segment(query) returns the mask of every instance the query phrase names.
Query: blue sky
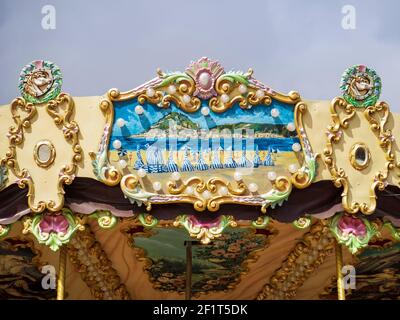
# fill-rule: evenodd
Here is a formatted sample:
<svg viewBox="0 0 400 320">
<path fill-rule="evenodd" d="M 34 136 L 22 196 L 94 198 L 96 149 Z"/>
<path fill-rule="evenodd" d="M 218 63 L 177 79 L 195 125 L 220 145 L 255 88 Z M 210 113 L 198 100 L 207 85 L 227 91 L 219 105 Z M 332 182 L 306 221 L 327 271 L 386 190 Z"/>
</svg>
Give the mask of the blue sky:
<svg viewBox="0 0 400 320">
<path fill-rule="evenodd" d="M 31 60 L 42 58 L 56 62 L 62 69 L 64 76 L 63 90 L 77 96 L 100 95 L 113 87 L 128 90 L 154 77 L 157 66 L 164 70 L 184 70 L 191 60 L 204 56 L 219 60 L 226 69 L 246 70 L 252 66 L 256 78 L 278 91 L 285 92 L 297 89 L 305 99 L 330 99 L 339 94 L 339 83 L 342 72 L 349 66 L 356 64 L 365 64 L 375 69 L 381 77 L 383 85 L 382 98 L 390 103 L 393 110 L 400 112 L 400 91 L 397 87 L 400 70 L 400 2 L 395 0 L 324 1 L 320 0 L 287 1 L 283 0 L 275 1 L 249 0 L 244 1 L 222 0 L 115 1 L 75 0 L 0 0 L 0 83 L 0 104 L 7 103 L 18 95 L 18 77 L 20 69 Z M 56 30 L 45 30 L 41 28 L 42 8 L 46 3 L 56 7 Z M 343 4 L 356 7 L 356 30 L 344 30 L 341 25 Z"/>
<path fill-rule="evenodd" d="M 200 129 L 209 130 L 213 129 L 217 125 L 241 123 L 276 123 L 283 124 L 294 123 L 294 110 L 293 106 L 280 103 L 273 100 L 270 106 L 262 105 L 254 106 L 249 110 L 243 110 L 237 105 L 223 113 L 216 113 L 212 112 L 206 117 L 202 115 L 200 109 L 194 113 L 186 113 L 172 104 L 171 108 L 163 109 L 151 104 L 146 104 L 144 108 L 145 111 L 143 115 L 139 116 L 134 111 L 138 103 L 136 99 L 132 101 L 127 101 L 120 103 L 115 103 L 115 116 L 113 130 L 114 135 L 126 135 L 121 130 L 116 123 L 116 119 L 123 118 L 126 122 L 124 129 L 129 131 L 129 135 L 142 133 L 149 130 L 151 125 L 156 123 L 165 116 L 173 111 L 187 116 L 191 120 L 199 125 Z M 279 117 L 274 119 L 271 115 L 271 110 L 274 108 L 279 110 Z M 208 102 L 203 100 L 203 106 L 208 106 Z"/>
</svg>

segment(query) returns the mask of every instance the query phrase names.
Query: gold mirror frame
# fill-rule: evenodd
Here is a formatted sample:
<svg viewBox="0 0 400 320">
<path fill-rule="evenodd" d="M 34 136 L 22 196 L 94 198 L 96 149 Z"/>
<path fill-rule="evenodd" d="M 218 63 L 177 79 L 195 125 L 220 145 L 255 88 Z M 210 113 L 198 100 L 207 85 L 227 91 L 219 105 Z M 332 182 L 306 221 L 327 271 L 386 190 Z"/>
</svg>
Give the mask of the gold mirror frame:
<svg viewBox="0 0 400 320">
<path fill-rule="evenodd" d="M 368 167 L 369 163 L 370 163 L 371 155 L 368 147 L 363 143 L 356 143 L 351 147 L 349 156 L 351 165 L 357 170 L 362 170 Z M 365 154 L 365 159 L 364 159 L 361 164 L 357 159 L 357 151 L 361 149 L 363 149 L 363 150 Z"/>
<path fill-rule="evenodd" d="M 50 166 L 54 162 L 56 155 L 56 151 L 54 145 L 48 140 L 41 140 L 35 145 L 33 155 L 35 161 L 37 165 L 43 168 L 46 168 Z M 49 153 L 48 159 L 44 161 L 40 159 L 40 150 L 43 146 L 47 146 L 50 154 Z"/>
</svg>

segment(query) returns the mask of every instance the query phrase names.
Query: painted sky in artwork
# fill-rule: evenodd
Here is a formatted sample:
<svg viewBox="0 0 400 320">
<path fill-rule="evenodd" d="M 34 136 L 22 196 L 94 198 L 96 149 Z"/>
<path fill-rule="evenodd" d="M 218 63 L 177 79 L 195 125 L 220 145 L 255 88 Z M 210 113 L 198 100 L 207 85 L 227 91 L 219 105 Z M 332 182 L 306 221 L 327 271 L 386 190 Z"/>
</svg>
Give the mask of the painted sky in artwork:
<svg viewBox="0 0 400 320">
<path fill-rule="evenodd" d="M 124 119 L 127 123 L 123 130 L 128 130 L 130 135 L 146 132 L 150 127 L 169 113 L 176 112 L 184 115 L 199 125 L 201 129 L 209 130 L 218 125 L 242 123 L 277 124 L 287 124 L 294 121 L 294 106 L 281 103 L 274 101 L 268 106 L 262 105 L 254 106 L 248 110 L 244 110 L 236 104 L 230 109 L 223 113 L 218 113 L 210 112 L 210 115 L 206 117 L 202 115 L 200 110 L 194 113 L 187 113 L 176 107 L 173 103 L 170 108 L 163 109 L 151 104 L 144 104 L 145 113 L 139 117 L 134 111 L 135 107 L 138 103 L 136 99 L 130 101 L 114 103 L 115 107 L 115 121 L 120 118 Z M 120 136 L 127 135 L 127 131 L 123 132 L 114 122 L 113 131 L 113 135 Z M 279 117 L 275 118 L 271 117 L 271 111 L 274 107 L 280 111 Z M 208 105 L 208 101 L 203 101 L 204 106 Z"/>
</svg>

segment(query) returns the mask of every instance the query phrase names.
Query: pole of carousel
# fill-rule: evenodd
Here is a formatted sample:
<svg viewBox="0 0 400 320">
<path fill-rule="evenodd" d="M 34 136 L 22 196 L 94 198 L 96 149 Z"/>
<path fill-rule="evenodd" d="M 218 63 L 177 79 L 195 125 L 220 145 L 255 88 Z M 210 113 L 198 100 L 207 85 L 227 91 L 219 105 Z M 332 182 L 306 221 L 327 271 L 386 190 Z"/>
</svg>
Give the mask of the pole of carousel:
<svg viewBox="0 0 400 320">
<path fill-rule="evenodd" d="M 342 246 L 335 239 L 335 247 L 336 261 L 337 281 L 337 288 L 338 300 L 345 300 L 345 292 L 343 284 L 343 276 L 342 271 L 343 263 Z"/>
<path fill-rule="evenodd" d="M 64 300 L 65 296 L 65 281 L 66 271 L 67 253 L 67 249 L 64 245 L 60 248 L 59 259 L 59 268 L 57 282 L 57 300 Z"/>
</svg>

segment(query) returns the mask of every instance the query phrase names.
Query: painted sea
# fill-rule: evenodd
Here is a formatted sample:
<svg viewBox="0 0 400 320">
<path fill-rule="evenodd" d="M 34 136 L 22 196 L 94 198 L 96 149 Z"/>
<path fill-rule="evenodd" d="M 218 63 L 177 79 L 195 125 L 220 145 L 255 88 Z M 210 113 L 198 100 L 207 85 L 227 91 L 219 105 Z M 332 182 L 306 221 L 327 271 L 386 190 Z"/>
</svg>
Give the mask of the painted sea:
<svg viewBox="0 0 400 320">
<path fill-rule="evenodd" d="M 110 150 L 116 150 L 113 146 L 113 142 L 117 140 L 121 141 L 122 149 L 129 151 L 136 151 L 139 146 L 139 150 L 145 150 L 150 146 L 156 144 L 159 149 L 164 150 L 184 150 L 189 147 L 192 151 L 212 149 L 213 150 L 224 150 L 241 151 L 244 149 L 251 151 L 258 149 L 260 151 L 268 151 L 285 152 L 292 151 L 292 145 L 295 143 L 299 143 L 299 139 L 296 137 L 278 138 L 265 138 L 243 139 L 209 138 L 211 139 L 188 139 L 152 138 L 139 137 L 129 138 L 122 136 L 112 136 L 110 143 Z"/>
</svg>

